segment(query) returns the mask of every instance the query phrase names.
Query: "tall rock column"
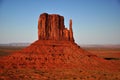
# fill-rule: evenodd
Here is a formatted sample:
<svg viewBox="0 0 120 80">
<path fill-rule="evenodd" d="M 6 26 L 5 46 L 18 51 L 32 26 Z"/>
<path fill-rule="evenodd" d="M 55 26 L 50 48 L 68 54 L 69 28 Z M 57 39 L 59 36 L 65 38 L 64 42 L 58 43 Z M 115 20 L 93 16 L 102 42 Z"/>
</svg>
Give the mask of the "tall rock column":
<svg viewBox="0 0 120 80">
<path fill-rule="evenodd" d="M 47 22 L 47 18 L 48 14 L 46 13 L 44 13 L 40 15 L 38 22 L 38 39 L 44 40 L 45 38 L 46 40 L 46 34 Z"/>
<path fill-rule="evenodd" d="M 71 18 L 69 24 L 70 36 L 70 41 L 73 41 L 74 42 L 73 34 L 72 25 L 72 20 Z"/>
<path fill-rule="evenodd" d="M 51 16 L 51 23 L 52 21 L 51 26 L 51 38 L 55 40 L 59 40 L 59 33 L 60 27 L 59 23 L 60 23 L 59 19 L 59 15 L 54 15 L 56 14 L 52 15 Z"/>
</svg>

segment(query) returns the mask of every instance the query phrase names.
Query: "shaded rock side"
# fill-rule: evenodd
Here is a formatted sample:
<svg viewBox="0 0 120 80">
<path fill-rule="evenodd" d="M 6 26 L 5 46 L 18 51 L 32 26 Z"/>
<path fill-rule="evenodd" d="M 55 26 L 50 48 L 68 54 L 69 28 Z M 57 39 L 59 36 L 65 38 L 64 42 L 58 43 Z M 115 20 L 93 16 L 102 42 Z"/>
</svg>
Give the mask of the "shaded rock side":
<svg viewBox="0 0 120 80">
<path fill-rule="evenodd" d="M 72 20 L 70 20 L 70 26 L 68 27 L 70 27 L 69 31 L 66 27 L 65 29 L 64 21 L 64 17 L 57 14 L 50 14 L 44 13 L 40 15 L 38 22 L 38 40 L 55 40 L 62 41 L 60 40 L 67 41 L 73 41 L 74 42 L 73 34 L 72 27 Z"/>
</svg>

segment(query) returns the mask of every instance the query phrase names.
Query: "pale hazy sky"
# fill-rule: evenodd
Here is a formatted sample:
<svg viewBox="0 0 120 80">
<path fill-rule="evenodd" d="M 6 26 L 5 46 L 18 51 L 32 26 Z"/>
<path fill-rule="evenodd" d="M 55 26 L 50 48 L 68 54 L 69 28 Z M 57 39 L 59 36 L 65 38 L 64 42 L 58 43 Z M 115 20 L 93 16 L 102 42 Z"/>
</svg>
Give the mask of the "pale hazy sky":
<svg viewBox="0 0 120 80">
<path fill-rule="evenodd" d="M 0 0 L 0 43 L 5 43 L 24 42 L 31 42 L 31 43 L 37 40 L 37 28 L 38 18 L 40 14 L 45 12 L 50 14 L 54 13 L 55 14 L 59 14 L 65 17 L 65 26 L 68 27 L 69 25 L 69 19 L 72 18 L 73 22 L 73 28 L 75 41 L 80 44 L 120 44 L 120 0 Z"/>
</svg>

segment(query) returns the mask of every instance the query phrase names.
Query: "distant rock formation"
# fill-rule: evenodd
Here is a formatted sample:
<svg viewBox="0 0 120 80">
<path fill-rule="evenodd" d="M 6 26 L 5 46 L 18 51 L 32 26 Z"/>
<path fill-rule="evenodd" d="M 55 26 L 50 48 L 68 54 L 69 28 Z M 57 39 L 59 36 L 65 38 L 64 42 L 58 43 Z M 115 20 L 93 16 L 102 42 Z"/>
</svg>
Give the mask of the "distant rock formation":
<svg viewBox="0 0 120 80">
<path fill-rule="evenodd" d="M 74 42 L 73 34 L 72 25 L 72 20 L 70 20 L 70 24 L 69 29 L 70 27 L 69 31 L 66 27 L 65 29 L 64 21 L 64 17 L 57 14 L 50 14 L 44 13 L 40 15 L 38 22 L 38 40 L 56 40 L 61 41 L 61 40 L 65 41 L 63 40 L 68 41 L 73 41 Z"/>
</svg>

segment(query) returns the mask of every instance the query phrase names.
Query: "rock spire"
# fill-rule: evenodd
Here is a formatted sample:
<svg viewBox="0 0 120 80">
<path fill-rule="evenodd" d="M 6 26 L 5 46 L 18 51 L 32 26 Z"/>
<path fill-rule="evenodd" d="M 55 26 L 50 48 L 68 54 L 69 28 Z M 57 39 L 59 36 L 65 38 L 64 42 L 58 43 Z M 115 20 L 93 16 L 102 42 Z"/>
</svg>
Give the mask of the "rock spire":
<svg viewBox="0 0 120 80">
<path fill-rule="evenodd" d="M 57 14 L 50 14 L 44 13 L 40 15 L 38 22 L 38 40 L 55 40 L 62 41 L 60 40 L 65 41 L 63 40 L 67 41 L 71 41 L 74 42 L 73 34 L 72 25 L 72 21 L 70 18 L 69 31 L 66 27 L 65 29 L 64 21 L 64 17 Z"/>
</svg>

